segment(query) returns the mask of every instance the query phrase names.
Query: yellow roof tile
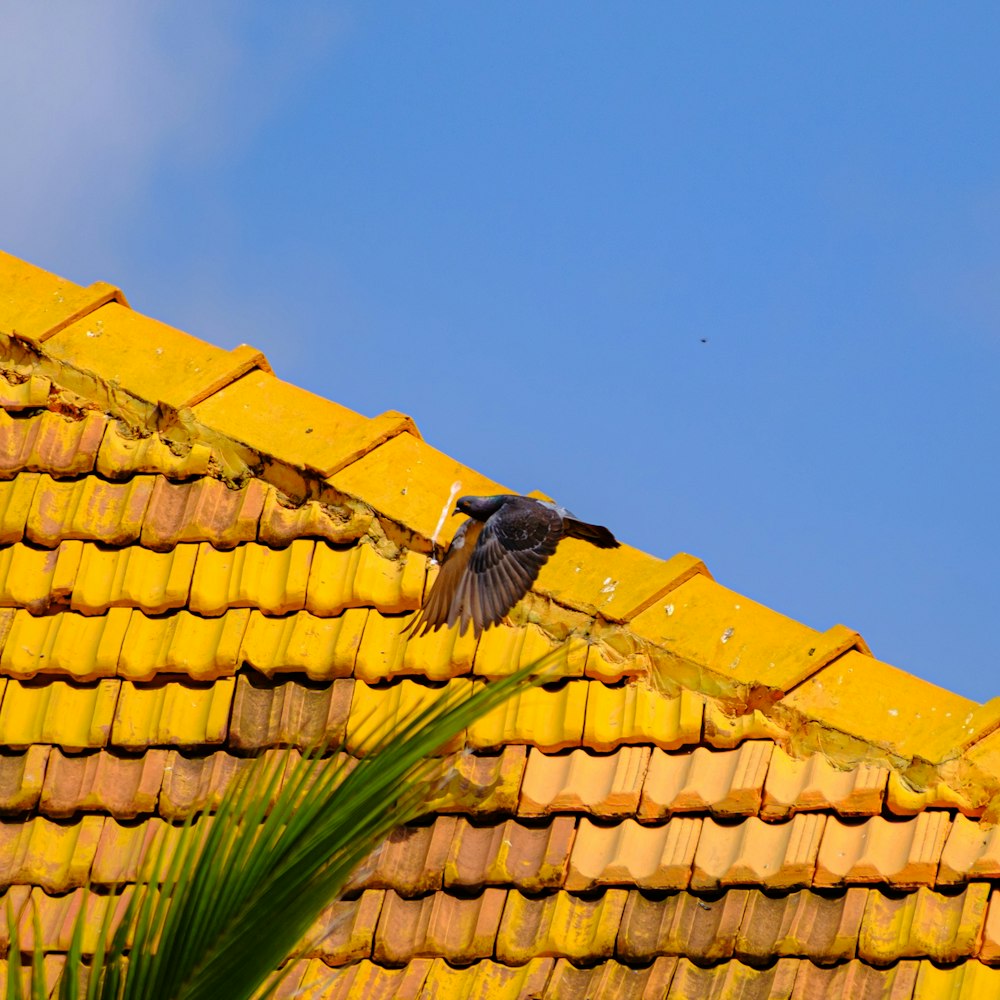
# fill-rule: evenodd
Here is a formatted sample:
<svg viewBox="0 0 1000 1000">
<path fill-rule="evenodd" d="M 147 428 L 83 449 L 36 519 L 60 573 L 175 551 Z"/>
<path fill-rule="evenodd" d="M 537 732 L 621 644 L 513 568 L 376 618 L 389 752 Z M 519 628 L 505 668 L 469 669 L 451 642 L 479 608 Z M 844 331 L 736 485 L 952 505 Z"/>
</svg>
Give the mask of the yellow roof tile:
<svg viewBox="0 0 1000 1000">
<path fill-rule="evenodd" d="M 1000 826 L 988 825 L 959 814 L 955 817 L 942 852 L 937 877 L 939 884 L 949 885 L 964 882 L 972 878 L 1000 879 Z"/>
<path fill-rule="evenodd" d="M 71 590 L 81 552 L 81 542 L 65 542 L 52 551 L 14 543 L 0 548 L 0 606 L 21 606 L 35 614 L 45 613 L 52 603 L 66 598 Z"/>
<path fill-rule="evenodd" d="M 334 618 L 320 618 L 303 611 L 281 618 L 266 617 L 258 610 L 249 611 L 249 622 L 239 655 L 241 659 L 268 676 L 282 672 L 303 672 L 312 680 L 325 680 L 352 675 L 366 621 L 376 613 L 363 609 L 351 609 Z"/>
<path fill-rule="evenodd" d="M 0 480 L 0 543 L 5 544 L 19 541 L 23 538 L 27 519 L 40 477 L 37 473 L 22 473 L 12 480 Z"/>
<path fill-rule="evenodd" d="M 514 672 L 521 667 L 546 658 L 545 666 L 557 672 L 558 676 L 583 676 L 588 653 L 588 646 L 585 642 L 569 640 L 556 641 L 551 638 L 538 626 L 533 624 L 509 626 L 502 624 L 486 631 L 481 635 L 475 656 L 475 673 L 488 678 L 498 678 Z"/>
<path fill-rule="evenodd" d="M 471 746 L 479 748 L 492 747 L 507 743 L 527 743 L 546 750 L 557 750 L 581 744 L 590 683 L 582 680 L 571 680 L 553 688 L 537 687 L 520 691 L 468 728 L 468 740 Z"/>
<path fill-rule="evenodd" d="M 777 742 L 784 742 L 788 740 L 788 732 L 774 719 L 767 716 L 760 709 L 746 710 L 747 706 L 737 704 L 735 713 L 730 704 L 709 698 L 705 703 L 703 730 L 703 739 L 708 745 L 718 748 L 735 748 L 745 741 L 767 739 Z"/>
<path fill-rule="evenodd" d="M 124 302 L 124 297 L 119 290 L 103 282 L 97 282 L 86 288 L 80 286 L 0 251 L 0 334 L 19 337 L 30 342 L 41 342 L 78 318 L 87 314 L 113 300 Z"/>
<path fill-rule="evenodd" d="M 597 750 L 609 750 L 623 743 L 652 743 L 664 749 L 675 749 L 681 746 L 697 744 L 701 736 L 703 709 L 703 699 L 687 690 L 682 690 L 678 695 L 670 696 L 641 682 L 610 687 L 597 682 L 577 682 L 588 686 L 589 693 L 583 737 L 585 745 Z"/>
<path fill-rule="evenodd" d="M 93 470 L 98 450 L 105 432 L 107 417 L 95 411 L 86 411 L 81 418 L 68 417 L 56 412 L 48 411 L 29 417 L 12 417 L 4 410 L 0 408 L 0 476 L 6 478 L 23 471 L 39 471 L 67 477 L 80 475 Z"/>
<path fill-rule="evenodd" d="M 457 629 L 443 629 L 420 636 L 411 636 L 407 639 L 398 668 L 401 673 L 425 675 L 431 681 L 440 681 L 471 673 L 473 669 L 473 660 L 477 647 L 477 642 L 471 630 L 462 637 Z M 398 636 L 403 624 L 399 619 L 386 619 L 381 626 L 389 636 Z M 376 616 L 373 612 L 372 619 L 373 623 Z"/>
<path fill-rule="evenodd" d="M 492 495 L 509 491 L 431 447 L 411 434 L 397 435 L 331 477 L 329 481 L 335 489 L 363 500 L 388 518 L 408 528 L 423 540 L 433 540 L 442 545 L 449 542 L 461 519 L 452 517 L 456 498 L 462 495 Z"/>
<path fill-rule="evenodd" d="M 193 406 L 214 392 L 258 366 L 267 368 L 267 362 L 261 353 L 245 345 L 230 351 L 223 350 L 116 303 L 112 302 L 91 312 L 83 318 L 67 326 L 46 342 L 45 352 L 57 361 L 83 372 L 99 372 L 107 369 L 107 359 L 113 356 L 116 386 L 141 400 L 155 404 L 162 401 L 176 409 Z"/>
<path fill-rule="evenodd" d="M 108 549 L 96 544 L 63 541 L 58 547 L 59 559 L 63 560 L 63 550 L 76 545 L 66 556 L 67 563 L 75 553 L 79 566 L 70 587 L 70 605 L 72 609 L 89 615 L 100 614 L 113 607 L 133 607 L 152 615 L 185 607 L 188 600 L 198 549 L 196 544 L 181 544 L 167 552 L 158 552 L 135 546 L 123 549 Z"/>
<path fill-rule="evenodd" d="M 809 988 L 798 989 L 800 963 L 790 959 L 780 959 L 771 968 L 759 969 L 734 961 L 724 963 L 708 968 L 703 968 L 682 957 L 678 962 L 670 987 L 670 1000 L 703 1000 L 707 997 L 761 998 L 793 998 L 797 1000 L 809 1000 L 813 998 L 843 996 L 849 997 L 876 996 L 891 997 L 889 993 L 861 992 L 811 992 Z M 890 1000 L 898 1000 L 893 993 Z"/>
<path fill-rule="evenodd" d="M 543 996 L 553 963 L 551 957 L 535 957 L 519 967 L 509 967 L 491 960 L 481 961 L 467 968 L 453 968 L 444 958 L 433 959 L 423 984 L 423 993 L 417 987 L 402 983 L 395 994 L 380 994 L 374 991 L 344 992 L 341 996 L 395 996 L 400 998 L 412 996 L 441 997 L 450 1000 L 520 1000 L 524 998 Z"/>
<path fill-rule="evenodd" d="M 322 538 L 334 544 L 351 543 L 364 536 L 371 526 L 374 516 L 365 508 L 356 509 L 343 504 L 334 508 L 314 500 L 309 500 L 295 506 L 277 489 L 271 486 L 266 491 L 263 509 L 260 515 L 258 539 L 265 544 L 280 548 L 301 537 Z"/>
<path fill-rule="evenodd" d="M 533 589 L 561 603 L 617 621 L 628 621 L 694 575 L 704 575 L 710 579 L 702 561 L 683 553 L 664 561 L 626 545 L 616 549 L 596 549 L 588 543 L 572 539 L 566 539 L 561 542 L 555 555 L 544 565 Z"/>
<path fill-rule="evenodd" d="M 308 590 L 305 606 L 315 614 L 324 615 L 336 614 L 348 607 L 374 606 L 387 614 L 416 609 L 421 604 L 427 561 L 426 556 L 413 552 L 404 553 L 399 559 L 387 559 L 378 554 L 372 545 L 358 544 L 344 550 L 320 544 L 316 548 L 308 578 Z"/>
<path fill-rule="evenodd" d="M 365 891 L 356 899 L 335 901 L 321 912 L 305 937 L 311 944 L 302 957 L 321 957 L 331 964 L 341 964 L 371 957 L 373 938 L 385 895 L 383 891 Z"/>
<path fill-rule="evenodd" d="M 39 375 L 30 375 L 22 380 L 12 373 L 8 377 L 0 372 L 0 406 L 8 410 L 31 409 L 47 405 L 51 382 L 47 377 Z"/>
<path fill-rule="evenodd" d="M 5 682 L 0 710 L 0 743 L 13 748 L 23 748 L 35 743 L 51 743 L 69 750 L 103 747 L 108 741 L 119 690 L 119 681 L 112 678 L 82 685 L 54 679 L 42 684 L 11 679 Z"/>
<path fill-rule="evenodd" d="M 1000 723 L 1000 698 L 983 706 L 938 687 L 894 667 L 857 652 L 848 652 L 802 684 L 781 702 L 782 706 L 820 724 L 885 747 L 900 755 L 918 756 L 935 764 Z"/>
<path fill-rule="evenodd" d="M 957 967 L 938 967 L 928 961 L 921 961 L 912 1000 L 976 1000 L 1000 996 L 1000 968 L 992 968 L 975 961 L 964 963 Z"/>
<path fill-rule="evenodd" d="M 347 408 L 283 381 L 264 371 L 256 371 L 228 384 L 194 407 L 195 416 L 201 422 L 263 454 L 274 455 L 295 466 L 314 470 L 324 477 L 333 475 L 393 436 L 404 433 L 415 434 L 416 430 L 410 418 L 392 411 L 370 420 Z"/>
<path fill-rule="evenodd" d="M 116 421 L 109 421 L 97 454 L 95 470 L 101 476 L 111 479 L 125 479 L 137 473 L 160 473 L 172 479 L 181 479 L 211 473 L 213 453 L 209 445 L 199 442 L 184 444 L 166 441 L 158 432 L 138 437 L 133 431 L 126 435 L 122 424 Z"/>
<path fill-rule="evenodd" d="M 67 755 L 54 748 L 49 758 L 39 804 L 40 811 L 51 817 L 72 817 L 79 811 L 96 811 L 107 812 L 120 819 L 131 819 L 142 813 L 155 813 L 168 752 L 161 750 L 151 750 L 138 757 L 120 757 L 104 751 L 81 755 Z"/>
<path fill-rule="evenodd" d="M 142 685 L 123 680 L 110 739 L 113 745 L 127 749 L 139 749 L 156 745 L 176 745 L 193 746 L 222 743 L 226 738 L 230 708 L 234 687 L 234 677 L 219 679 L 210 685 L 199 685 L 179 680 L 151 685 Z"/>
<path fill-rule="evenodd" d="M 14 884 L 36 885 L 52 892 L 63 892 L 86 884 L 105 820 L 97 816 L 85 816 L 69 824 L 57 823 L 43 817 L 0 823 L 0 882 L 7 885 Z"/>
<path fill-rule="evenodd" d="M 0 757 L 0 814 L 8 814 L 26 812 L 35 808 L 40 796 L 51 747 L 36 744 L 29 747 L 22 753 L 16 754 L 6 753 Z M 2 683 L 0 683 L 0 697 L 2 697 Z"/>
</svg>

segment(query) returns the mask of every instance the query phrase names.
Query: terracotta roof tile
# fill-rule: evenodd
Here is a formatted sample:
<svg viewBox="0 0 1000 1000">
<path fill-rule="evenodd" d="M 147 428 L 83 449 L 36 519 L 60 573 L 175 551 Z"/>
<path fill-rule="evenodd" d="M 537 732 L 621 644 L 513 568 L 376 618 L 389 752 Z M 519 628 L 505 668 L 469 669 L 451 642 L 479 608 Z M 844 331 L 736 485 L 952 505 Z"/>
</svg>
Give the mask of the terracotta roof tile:
<svg viewBox="0 0 1000 1000">
<path fill-rule="evenodd" d="M 403 964 L 415 957 L 443 957 L 453 964 L 466 965 L 473 961 L 492 956 L 507 892 L 500 889 L 486 889 L 482 894 L 471 898 L 461 898 L 442 893 L 436 893 L 417 899 L 406 899 L 387 889 L 375 935 L 373 957 L 377 963 L 393 965 Z"/>
<path fill-rule="evenodd" d="M 676 818 L 658 826 L 642 826 L 630 818 L 613 825 L 599 824 L 581 817 L 572 851 L 565 887 L 573 891 L 585 890 L 602 885 L 634 885 L 654 889 L 685 889 L 690 881 L 693 862 L 704 822 L 699 818 Z"/>
<path fill-rule="evenodd" d="M 37 885 L 51 892 L 63 892 L 86 884 L 105 821 L 103 816 L 86 816 L 70 824 L 57 823 L 43 817 L 38 816 L 24 820 L 0 819 L 0 885 L 16 884 Z"/>
<path fill-rule="evenodd" d="M 0 754 L 0 814 L 8 814 L 26 812 L 35 808 L 40 795 L 50 751 L 50 747 L 36 744 L 21 752 L 6 751 Z"/>
<path fill-rule="evenodd" d="M 741 710 L 739 714 L 733 714 L 726 705 L 709 698 L 705 704 L 703 731 L 703 740 L 708 745 L 720 749 L 737 747 L 747 740 L 770 740 L 776 742 L 782 742 L 788 740 L 788 732 L 757 708 L 750 711 Z"/>
<path fill-rule="evenodd" d="M 638 810 L 639 819 L 656 820 L 672 813 L 691 811 L 708 811 L 718 815 L 755 815 L 760 806 L 764 781 L 774 744 L 764 741 L 748 741 L 736 750 L 714 752 L 704 747 L 698 747 L 688 754 L 668 754 L 658 749 L 654 749 L 642 789 L 642 797 Z"/>
<path fill-rule="evenodd" d="M 157 433 L 140 436 L 130 430 L 127 434 L 122 423 L 113 420 L 108 422 L 96 459 L 95 470 L 99 475 L 112 480 L 129 478 L 137 473 L 160 473 L 171 479 L 180 479 L 209 474 L 213 463 L 213 452 L 209 445 L 197 441 L 187 444 L 167 440 Z"/>
<path fill-rule="evenodd" d="M 417 959 L 404 968 L 386 968 L 365 960 L 337 969 L 332 969 L 320 959 L 294 962 L 293 973 L 284 979 L 274 995 L 281 1000 L 350 1000 L 362 997 L 374 1000 L 416 1000 L 422 993 L 425 981 L 434 964 L 431 960 Z M 460 994 L 448 993 L 449 998 Z"/>
<path fill-rule="evenodd" d="M 119 655 L 132 612 L 125 609 L 113 609 L 101 617 L 87 617 L 67 612 L 50 616 L 36 617 L 20 608 L 15 613 L 0 656 L 0 673 L 28 680 L 40 672 L 49 675 L 63 675 L 82 682 L 116 675 Z"/>
<path fill-rule="evenodd" d="M 645 968 L 631 968 L 612 959 L 592 968 L 578 968 L 566 959 L 557 959 L 544 993 L 545 1000 L 579 1000 L 584 997 L 599 1000 L 652 1000 L 666 997 L 676 966 L 676 959 L 661 957 Z"/>
<path fill-rule="evenodd" d="M 958 814 L 952 823 L 941 855 L 937 878 L 938 884 L 953 884 L 966 881 L 971 878 L 1000 878 L 1000 826 L 987 825 Z"/>
<path fill-rule="evenodd" d="M 991 890 L 978 955 L 981 961 L 994 965 L 1000 964 L 1000 894 Z"/>
<path fill-rule="evenodd" d="M 32 473 L 23 473 L 12 480 L 6 481 L 0 480 L 0 543 L 5 544 L 20 541 L 24 536 L 27 519 L 32 507 L 41 475 Z"/>
<path fill-rule="evenodd" d="M 530 898 L 511 888 L 507 894 L 507 899 L 496 940 L 496 958 L 505 964 L 520 965 L 534 957 L 543 956 L 563 957 L 579 962 L 590 962 L 612 956 L 627 896 L 624 890 L 610 889 L 595 898 L 581 898 L 562 891 L 539 898 Z"/>
<path fill-rule="evenodd" d="M 306 936 L 306 941 L 315 942 L 303 953 L 303 957 L 321 957 L 328 965 L 340 965 L 350 962 L 371 958 L 373 939 L 386 893 L 376 890 L 361 893 L 355 900 L 339 899 L 323 910 Z"/>
<path fill-rule="evenodd" d="M 268 618 L 256 610 L 249 611 L 249 623 L 240 651 L 240 659 L 267 676 L 282 672 L 304 673 L 312 680 L 325 680 L 352 675 L 362 635 L 371 612 L 366 609 L 349 609 L 337 617 L 320 618 L 303 611 L 281 618 Z"/>
<path fill-rule="evenodd" d="M 77 476 L 93 470 L 107 421 L 103 414 L 90 410 L 76 419 L 48 410 L 31 416 L 12 416 L 0 408 L 0 477 L 7 478 L 21 471 L 45 472 L 64 477 Z"/>
<path fill-rule="evenodd" d="M 686 689 L 675 696 L 669 696 L 641 682 L 610 687 L 598 682 L 590 682 L 583 739 L 586 745 L 596 750 L 610 750 L 621 744 L 650 743 L 668 750 L 699 743 L 701 735 L 704 700 Z"/>
<path fill-rule="evenodd" d="M 614 684 L 626 678 L 647 676 L 650 670 L 650 660 L 645 652 L 622 652 L 616 650 L 606 643 L 589 642 L 584 669 L 585 676 L 609 684 Z"/>
<path fill-rule="evenodd" d="M 39 545 L 52 548 L 63 539 L 93 540 L 116 546 L 131 544 L 139 538 L 147 508 L 154 492 L 154 481 L 159 477 L 139 476 L 122 483 L 113 483 L 94 477 L 62 481 L 54 479 L 46 474 L 39 474 L 24 528 L 24 537 Z"/>
<path fill-rule="evenodd" d="M 44 957 L 42 962 L 43 976 L 46 991 L 44 995 L 50 997 L 56 995 L 59 979 L 62 974 L 66 959 L 61 955 L 50 955 Z M 32 974 L 30 965 L 25 964 L 20 967 L 22 995 L 29 996 L 32 987 L 31 978 Z M 4 962 L 0 966 L 0 991 L 7 991 L 8 963 Z"/>
<path fill-rule="evenodd" d="M 833 810 L 844 816 L 880 814 L 890 769 L 880 765 L 861 764 L 849 770 L 836 769 L 820 752 L 801 760 L 792 758 L 777 746 L 773 752 L 763 790 L 762 816 L 769 819 L 781 818 L 800 811 Z"/>
<path fill-rule="evenodd" d="M 17 381 L 17 376 L 12 373 L 0 374 L 0 407 L 10 410 L 29 409 L 45 406 L 48 401 L 49 392 L 51 387 L 51 380 L 44 376 L 38 375 L 30 375 L 21 381 Z"/>
<path fill-rule="evenodd" d="M 622 747 L 610 754 L 597 754 L 581 749 L 557 755 L 546 755 L 535 749 L 529 751 L 517 812 L 523 816 L 540 816 L 555 812 L 580 811 L 599 816 L 627 816 L 635 814 L 651 754 L 651 747 Z"/>
<path fill-rule="evenodd" d="M 104 751 L 70 757 L 54 747 L 49 758 L 39 808 L 45 815 L 55 817 L 71 817 L 79 811 L 102 811 L 122 819 L 131 819 L 141 814 L 155 812 L 166 761 L 166 751 L 152 750 L 138 757 L 120 757 Z"/>
<path fill-rule="evenodd" d="M 4 687 L 0 709 L 0 744 L 15 749 L 27 747 L 34 743 L 48 743 L 58 745 L 69 751 L 101 747 L 107 744 L 118 698 L 120 682 L 116 679 L 100 680 L 86 685 L 51 679 L 42 684 L 11 679 L 2 683 Z"/>
<path fill-rule="evenodd" d="M 616 948 L 618 956 L 632 964 L 644 964 L 659 955 L 686 956 L 703 965 L 732 957 L 748 897 L 753 893 L 734 889 L 717 899 L 707 900 L 688 893 L 672 893 L 663 898 L 651 897 L 635 891 L 629 892 Z"/>
<path fill-rule="evenodd" d="M 223 678 L 210 684 L 203 685 L 178 679 L 166 683 L 140 684 L 123 680 L 114 716 L 111 738 L 112 745 L 126 749 L 141 749 L 157 745 L 193 746 L 223 743 L 226 738 L 231 704 L 233 700 L 234 678 Z"/>
<path fill-rule="evenodd" d="M 554 687 L 531 688 L 517 692 L 507 701 L 473 724 L 468 731 L 468 739 L 471 746 L 481 748 L 496 746 L 505 743 L 527 743 L 549 751 L 581 745 L 585 713 L 588 708 L 588 689 L 604 687 L 584 680 L 570 680 Z"/>
<path fill-rule="evenodd" d="M 218 751 L 201 756 L 188 756 L 176 750 L 165 751 L 148 751 L 147 753 L 165 754 L 158 806 L 158 812 L 163 818 L 174 821 L 184 819 L 200 810 L 213 810 L 218 806 L 221 796 L 235 776 L 249 761 L 245 758 L 237 757 L 224 751 Z"/>
<path fill-rule="evenodd" d="M 528 826 L 512 820 L 488 826 L 478 826 L 463 817 L 458 820 L 444 869 L 444 887 L 465 890 L 492 885 L 511 885 L 531 894 L 564 885 L 570 851 L 575 835 L 576 821 L 571 817 L 557 817 L 545 826 Z"/>
<path fill-rule="evenodd" d="M 522 745 L 504 745 L 498 752 L 482 753 L 459 752 L 452 759 L 451 765 L 455 773 L 455 779 L 445 790 L 441 801 L 430 800 L 427 807 L 446 812 L 465 812 L 473 815 L 480 814 L 510 815 L 516 813 L 519 793 L 526 765 L 526 748 Z"/>
<path fill-rule="evenodd" d="M 203 477 L 188 483 L 173 483 L 161 476 L 153 477 L 149 507 L 141 527 L 141 545 L 156 550 L 168 550 L 181 542 L 208 541 L 218 548 L 232 548 L 242 542 L 256 541 L 258 523 L 268 487 L 258 479 L 251 479 L 243 489 L 230 489 L 221 481 Z M 148 477 L 137 477 L 131 482 L 138 482 Z"/>
<path fill-rule="evenodd" d="M 948 812 L 930 811 L 909 820 L 892 821 L 876 816 L 859 823 L 846 823 L 831 815 L 828 819 L 817 859 L 815 881 L 816 885 L 835 885 L 870 882 L 887 882 L 904 887 L 933 884 L 952 820 Z"/>
<path fill-rule="evenodd" d="M 436 891 L 442 887 L 444 867 L 456 833 L 458 818 L 451 816 L 440 816 L 431 822 L 419 822 L 397 829 L 366 859 L 351 878 L 351 889 L 393 889 L 397 895 L 408 898 Z"/>
<path fill-rule="evenodd" d="M 877 892 L 870 892 L 858 943 L 858 957 L 870 964 L 880 966 L 891 964 L 902 958 L 928 958 L 940 963 L 949 964 L 976 954 L 985 918 L 990 886 L 985 883 L 971 883 L 960 895 L 942 895 L 922 885 L 917 891 L 898 898 L 890 897 Z"/>
<path fill-rule="evenodd" d="M 183 826 L 170 824 L 157 817 L 149 817 L 139 822 L 129 821 L 122 822 L 113 818 L 83 817 L 83 822 L 93 819 L 104 823 L 100 833 L 90 875 L 93 884 L 98 887 L 120 886 L 153 877 L 152 864 L 159 856 L 160 838 L 165 838 L 164 860 L 168 865 L 182 834 Z M 212 817 L 202 817 L 196 823 L 212 823 Z"/>
<path fill-rule="evenodd" d="M 309 538 L 324 539 L 335 544 L 344 544 L 354 542 L 365 535 L 373 521 L 373 515 L 366 509 L 356 510 L 345 505 L 333 506 L 313 500 L 307 500 L 297 506 L 271 485 L 267 490 L 259 524 L 258 538 L 261 543 L 280 548 L 297 538 Z"/>
<path fill-rule="evenodd" d="M 851 888 L 836 894 L 822 894 L 805 889 L 778 896 L 756 891 L 750 892 L 735 945 L 735 954 L 740 959 L 754 965 L 768 962 L 775 956 L 801 956 L 823 964 L 855 958 L 862 923 L 871 889 Z"/>
<path fill-rule="evenodd" d="M 304 749 L 320 742 L 338 745 L 343 741 L 355 683 L 350 679 L 336 680 L 327 685 L 316 685 L 294 680 L 270 681 L 260 675 L 242 672 L 237 677 L 229 730 L 228 745 L 236 750 L 252 750 L 275 746 L 296 746 Z"/>
<path fill-rule="evenodd" d="M 720 886 L 753 883 L 775 888 L 786 888 L 809 884 L 812 879 L 827 817 L 813 814 L 799 814 L 786 823 L 766 823 L 754 816 L 734 825 L 723 825 L 710 820 L 705 820 L 695 857 L 691 885 L 692 889 L 713 889 Z"/>
<path fill-rule="evenodd" d="M 857 960 L 829 967 L 816 966 L 809 963 L 799 963 L 790 1000 L 810 1000 L 821 997 L 868 998 L 882 998 L 886 1000 L 908 1000 L 912 997 L 931 998 L 942 998 L 948 996 L 948 992 L 927 994 L 914 991 L 918 981 L 918 973 L 931 963 L 908 961 L 902 961 L 887 969 L 876 969 Z"/>
</svg>

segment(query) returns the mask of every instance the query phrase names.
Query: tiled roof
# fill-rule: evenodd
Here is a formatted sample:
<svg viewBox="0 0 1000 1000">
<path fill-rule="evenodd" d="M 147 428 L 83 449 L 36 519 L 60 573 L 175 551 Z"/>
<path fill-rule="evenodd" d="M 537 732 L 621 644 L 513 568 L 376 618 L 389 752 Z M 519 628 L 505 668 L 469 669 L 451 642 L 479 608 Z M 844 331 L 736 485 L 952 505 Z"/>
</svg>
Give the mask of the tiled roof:
<svg viewBox="0 0 1000 1000">
<path fill-rule="evenodd" d="M 437 567 L 429 555 L 455 529 L 447 508 L 455 492 L 494 492 L 503 488 L 424 443 L 409 418 L 392 411 L 371 420 L 275 378 L 262 354 L 246 346 L 227 352 L 135 312 L 111 285 L 79 286 L 0 254 L 0 894 L 36 899 L 49 976 L 58 974 L 78 907 L 88 906 L 88 952 L 107 906 L 123 907 L 150 838 L 199 813 L 203 824 L 250 756 L 332 740 L 351 761 L 407 711 L 449 690 L 468 691 L 555 650 L 564 679 L 523 693 L 472 726 L 448 749 L 463 795 L 389 838 L 317 925 L 317 946 L 297 963 L 279 995 L 468 998 L 993 997 L 1000 987 L 1000 699 L 981 706 L 876 659 L 858 634 L 839 624 L 817 632 L 724 587 L 691 555 L 659 559 L 630 547 L 604 551 L 567 539 L 506 623 L 476 638 L 449 630 L 409 639 L 403 633 Z"/>
</svg>

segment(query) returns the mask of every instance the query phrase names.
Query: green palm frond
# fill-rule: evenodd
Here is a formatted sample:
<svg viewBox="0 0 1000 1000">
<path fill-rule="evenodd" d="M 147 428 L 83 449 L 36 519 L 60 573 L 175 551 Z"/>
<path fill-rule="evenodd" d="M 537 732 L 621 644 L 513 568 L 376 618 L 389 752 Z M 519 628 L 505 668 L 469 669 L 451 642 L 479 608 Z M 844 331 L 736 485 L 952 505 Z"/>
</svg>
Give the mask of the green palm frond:
<svg viewBox="0 0 1000 1000">
<path fill-rule="evenodd" d="M 325 747 L 299 757 L 292 750 L 253 761 L 227 791 L 214 815 L 190 819 L 175 839 L 165 830 L 140 867 L 141 876 L 117 926 L 113 928 L 114 899 L 108 902 L 84 985 L 80 987 L 86 906 L 80 907 L 57 996 L 62 1000 L 218 1000 L 265 1000 L 280 982 L 279 967 L 300 950 L 321 912 L 340 894 L 358 865 L 398 826 L 424 813 L 433 800 L 456 795 L 455 773 L 447 770 L 447 757 L 436 756 L 453 738 L 527 684 L 556 680 L 549 668 L 557 653 L 459 699 L 447 693 L 399 723 L 394 732 L 372 732 L 365 742 L 372 749 L 359 759 L 324 755 Z M 20 916 L 8 903 L 9 953 L 6 1000 L 26 1000 L 18 961 Z M 30 1000 L 45 996 L 42 933 L 36 913 Z"/>
</svg>

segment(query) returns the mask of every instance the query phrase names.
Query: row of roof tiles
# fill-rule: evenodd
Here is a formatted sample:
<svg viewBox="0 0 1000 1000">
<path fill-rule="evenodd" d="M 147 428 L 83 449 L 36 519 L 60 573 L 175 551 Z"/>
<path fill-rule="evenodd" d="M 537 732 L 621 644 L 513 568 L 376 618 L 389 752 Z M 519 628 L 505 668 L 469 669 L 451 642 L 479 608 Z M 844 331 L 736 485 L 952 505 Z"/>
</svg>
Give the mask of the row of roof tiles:
<svg viewBox="0 0 1000 1000">
<path fill-rule="evenodd" d="M 445 887 L 464 892 L 514 884 L 528 892 L 562 889 L 581 893 L 633 885 L 643 889 L 712 892 L 721 888 L 757 885 L 777 892 L 805 886 L 831 889 L 853 885 L 886 885 L 901 889 L 927 885 L 958 885 L 972 878 L 1000 878 L 1000 846 L 994 832 L 943 811 L 930 811 L 900 822 L 873 817 L 860 824 L 822 815 L 800 815 L 785 823 L 767 824 L 753 817 L 735 825 L 701 817 L 676 817 L 661 824 L 642 826 L 629 819 L 607 826 L 584 817 L 558 816 L 543 824 L 491 820 L 484 825 L 446 814 L 428 825 L 410 827 L 359 871 L 356 885 L 397 890 L 407 897 Z M 178 828 L 155 816 L 139 824 L 86 813 L 68 822 L 39 817 L 0 820 L 0 884 L 37 884 L 55 893 L 85 884 L 88 877 L 103 885 L 135 881 L 140 848 L 159 830 L 173 837 Z"/>
<path fill-rule="evenodd" d="M 489 889 L 473 897 L 436 893 L 411 901 L 389 890 L 367 890 L 353 899 L 335 902 L 321 914 L 306 939 L 314 942 L 303 956 L 337 966 L 369 959 L 382 966 L 404 966 L 418 959 L 442 958 L 457 967 L 492 958 L 509 967 L 524 967 L 537 958 L 550 957 L 585 963 L 612 959 L 627 966 L 646 966 L 662 957 L 686 958 L 702 966 L 733 960 L 758 967 L 794 957 L 826 966 L 858 960 L 879 969 L 917 957 L 948 966 L 970 958 L 991 966 L 1000 965 L 1000 892 L 975 882 L 956 895 L 945 895 L 926 888 L 901 896 L 856 887 L 831 897 L 805 890 L 776 898 L 755 890 L 733 890 L 718 898 L 706 899 L 683 892 L 653 899 L 636 890 L 612 890 L 592 899 L 561 892 L 535 898 L 513 889 Z M 74 922 L 82 906 L 88 908 L 82 952 L 92 955 L 107 908 L 113 908 L 112 927 L 121 919 L 133 889 L 109 895 L 78 890 L 54 897 L 37 887 L 12 886 L 0 899 L 20 914 L 19 937 L 25 951 L 34 948 L 36 912 L 45 952 L 66 952 L 71 944 Z M 7 924 L 0 928 L 0 948 L 8 948 Z"/>
<path fill-rule="evenodd" d="M 496 796 L 470 806 L 478 812 L 507 812 L 526 818 L 573 812 L 605 819 L 632 817 L 651 823 L 673 815 L 708 813 L 721 817 L 760 816 L 768 820 L 784 820 L 798 813 L 830 811 L 845 817 L 879 815 L 884 807 L 897 816 L 913 815 L 929 808 L 955 808 L 954 796 L 943 796 L 935 786 L 922 792 L 911 789 L 897 772 L 866 763 L 846 772 L 834 769 L 821 755 L 797 761 L 769 741 L 752 740 L 734 750 L 712 751 L 703 746 L 686 753 L 670 753 L 650 746 L 623 746 L 607 754 L 578 749 L 553 755 L 511 744 L 499 753 L 511 758 L 513 799 L 502 807 Z M 101 810 L 123 819 L 156 812 L 173 820 L 214 805 L 247 758 L 221 750 L 192 757 L 174 750 L 152 749 L 136 754 L 105 751 L 67 753 L 55 747 L 35 743 L 22 752 L 0 755 L 0 814 L 37 809 L 49 816 L 69 816 L 80 810 Z M 465 760 L 486 760 L 492 754 Z"/>
</svg>

